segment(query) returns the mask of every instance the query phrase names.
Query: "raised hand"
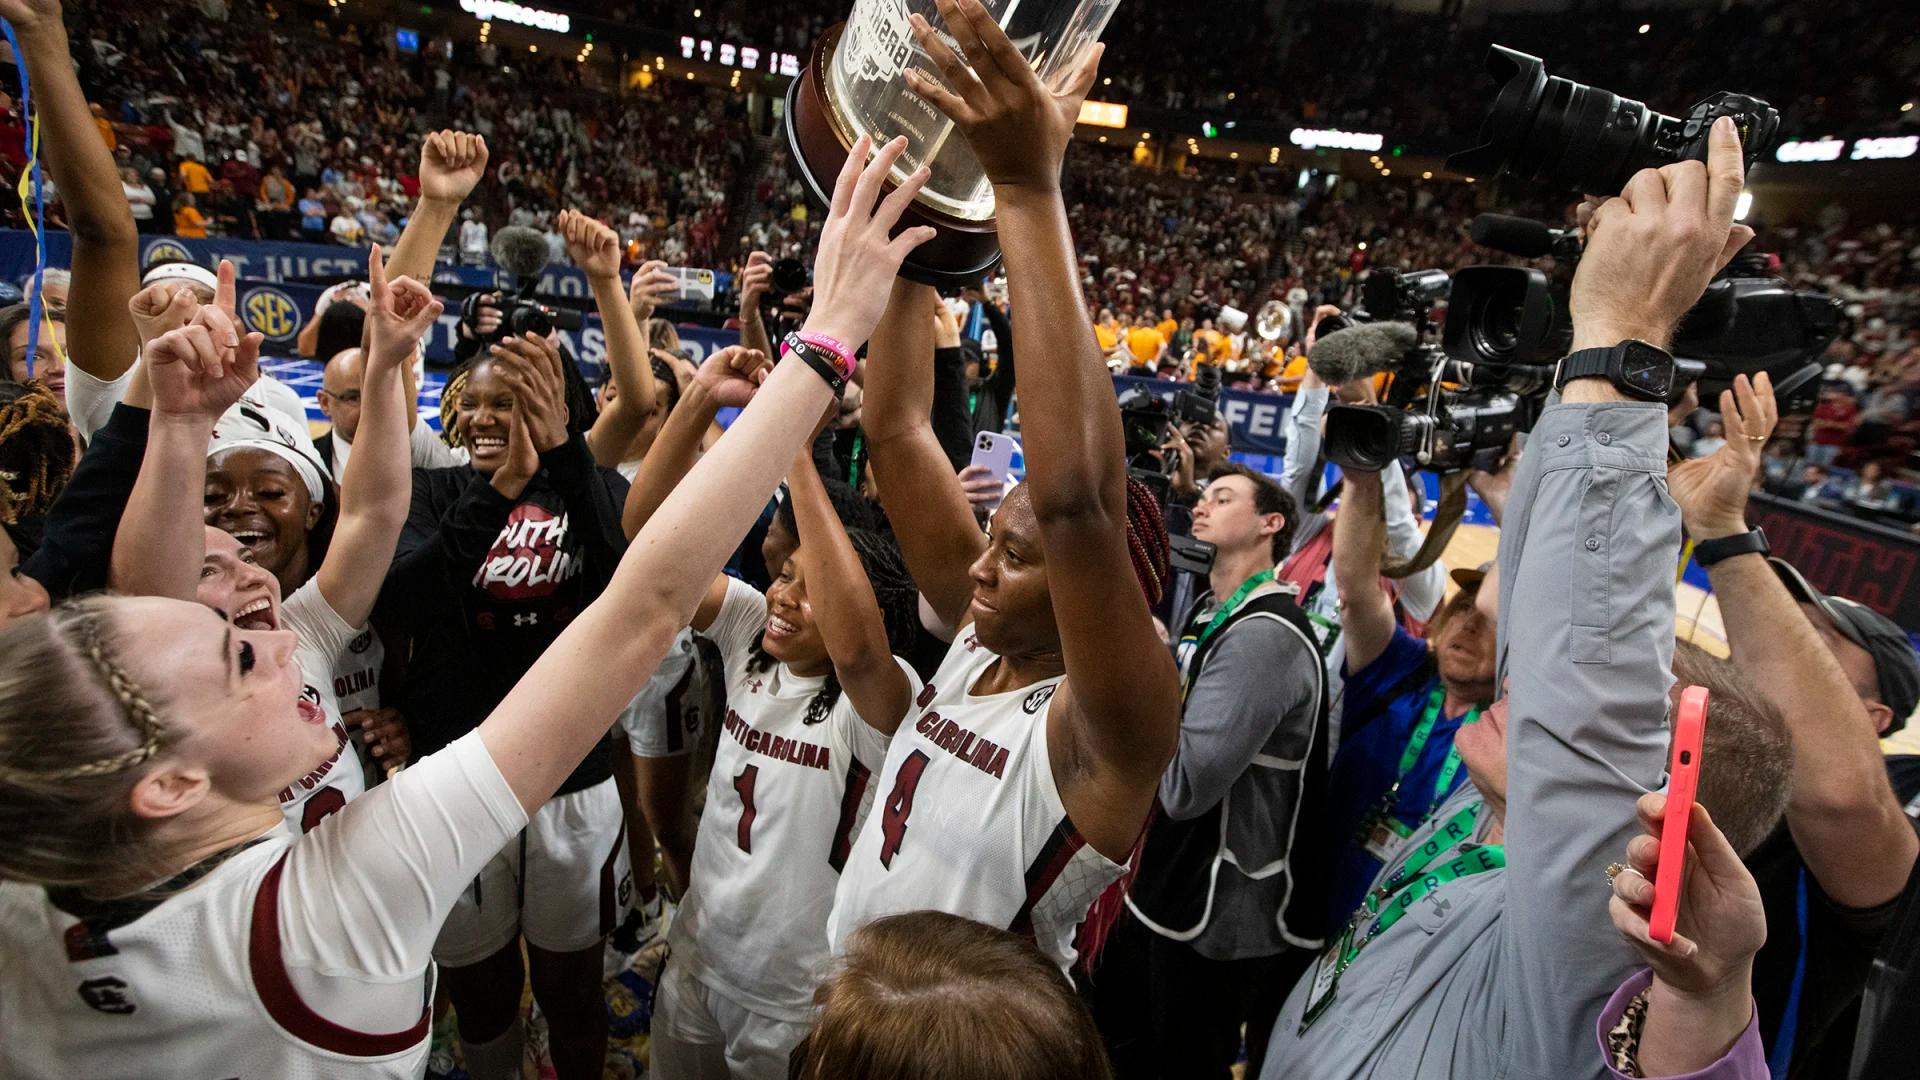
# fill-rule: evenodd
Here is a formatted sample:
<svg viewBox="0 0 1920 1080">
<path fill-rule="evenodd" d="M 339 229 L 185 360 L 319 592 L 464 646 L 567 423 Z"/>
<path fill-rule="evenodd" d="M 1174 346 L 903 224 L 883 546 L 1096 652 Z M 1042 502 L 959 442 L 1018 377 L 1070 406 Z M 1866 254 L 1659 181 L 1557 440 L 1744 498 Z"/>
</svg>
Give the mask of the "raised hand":
<svg viewBox="0 0 1920 1080">
<path fill-rule="evenodd" d="M 867 162 L 873 146 L 870 136 L 862 136 L 855 144 L 838 179 L 816 255 L 813 303 L 804 329 L 833 337 L 855 350 L 869 339 L 885 311 L 893 280 L 908 253 L 935 236 L 935 229 L 924 226 L 911 228 L 892 238 L 893 228 L 927 181 L 929 170 L 921 168 L 881 201 L 880 190 L 908 143 L 904 136 L 887 144 Z"/>
<path fill-rule="evenodd" d="M 760 306 L 771 285 L 773 260 L 767 252 L 756 251 L 751 253 L 738 278 L 739 312 L 741 319 L 760 318 Z"/>
<path fill-rule="evenodd" d="M 129 302 L 129 311 L 143 345 L 171 331 L 187 325 L 197 313 L 201 306 L 191 287 L 181 282 L 160 282 L 140 290 Z"/>
<path fill-rule="evenodd" d="M 612 228 L 582 213 L 570 209 L 561 211 L 555 222 L 566 243 L 567 252 L 574 265 L 591 278 L 618 278 L 621 258 L 621 248 L 618 236 Z"/>
<path fill-rule="evenodd" d="M 23 33 L 43 28 L 58 27 L 62 25 L 62 7 L 58 0 L 0 0 L 0 15 L 18 31 Z"/>
<path fill-rule="evenodd" d="M 1668 477 L 1669 491 L 1681 510 L 1685 529 L 1697 541 L 1746 533 L 1745 508 L 1752 482 L 1761 464 L 1762 452 L 1779 417 L 1768 373 L 1761 372 L 1751 383 L 1745 375 L 1736 376 L 1732 388 L 1721 392 L 1720 407 L 1725 433 L 1725 444 L 1711 456 L 1670 466 Z"/>
<path fill-rule="evenodd" d="M 653 316 L 658 306 L 675 293 L 679 286 L 678 280 L 666 270 L 666 262 L 655 259 L 644 262 L 636 271 L 629 286 L 629 300 L 636 319 L 643 324 Z"/>
<path fill-rule="evenodd" d="M 389 284 L 383 264 L 381 246 L 372 246 L 369 257 L 369 278 L 371 302 L 367 313 L 371 350 L 367 360 L 368 365 L 383 364 L 397 366 L 408 362 L 424 336 L 443 312 L 444 307 L 426 287 L 409 277 L 400 277 Z"/>
<path fill-rule="evenodd" d="M 1745 182 L 1740 140 L 1731 118 L 1721 118 L 1711 130 L 1707 163 L 1689 160 L 1638 172 L 1618 197 L 1581 207 L 1579 220 L 1588 239 L 1571 292 L 1570 309 L 1576 337 L 1572 348 L 1608 347 L 1630 337 L 1665 347 L 1680 318 L 1697 302 L 1710 280 L 1755 235 L 1749 227 L 1733 224 L 1734 207 Z"/>
<path fill-rule="evenodd" d="M 484 174 L 489 154 L 485 139 L 477 134 L 448 130 L 430 133 L 422 145 L 419 178 L 422 199 L 459 203 L 467 198 Z"/>
<path fill-rule="evenodd" d="M 496 368 L 515 393 L 514 425 L 523 428 L 535 451 L 544 452 L 564 444 L 568 438 L 567 424 L 569 417 L 561 359 L 558 349 L 545 338 L 529 334 L 521 337 L 504 339 L 489 350 Z"/>
<path fill-rule="evenodd" d="M 917 42 L 939 69 L 945 85 L 915 68 L 905 72 L 909 88 L 947 115 L 964 134 L 992 184 L 1058 189 L 1062 161 L 1084 100 L 1093 85 L 1105 46 L 1094 44 L 1059 89 L 1048 87 L 978 0 L 936 0 L 944 26 L 972 65 L 962 60 L 919 13 L 909 17 Z"/>
<path fill-rule="evenodd" d="M 757 350 L 733 346 L 718 351 L 708 356 L 696 373 L 694 381 L 710 398 L 715 406 L 743 408 L 749 403 L 771 370 L 771 363 L 765 355 Z"/>
<path fill-rule="evenodd" d="M 198 307 L 186 322 L 145 343 L 142 354 L 152 388 L 156 416 L 191 418 L 209 423 L 218 420 L 259 377 L 258 360 L 263 335 L 254 332 L 241 336 L 234 322 L 217 306 Z M 168 317 L 178 313 L 183 306 L 176 295 L 166 310 Z"/>
</svg>

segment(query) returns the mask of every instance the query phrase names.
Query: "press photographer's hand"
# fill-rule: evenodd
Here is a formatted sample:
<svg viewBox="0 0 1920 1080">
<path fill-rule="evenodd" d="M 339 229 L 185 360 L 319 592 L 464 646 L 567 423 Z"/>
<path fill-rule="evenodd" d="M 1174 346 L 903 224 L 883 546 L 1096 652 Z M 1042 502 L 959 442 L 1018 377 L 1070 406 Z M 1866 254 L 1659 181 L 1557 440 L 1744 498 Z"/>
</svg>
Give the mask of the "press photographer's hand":
<svg viewBox="0 0 1920 1080">
<path fill-rule="evenodd" d="M 1687 160 L 1636 173 L 1618 198 L 1606 200 L 1584 214 L 1588 240 L 1572 288 L 1570 308 L 1575 334 L 1572 350 L 1609 347 L 1632 337 L 1666 348 L 1680 319 L 1699 299 L 1713 276 L 1754 236 L 1751 229 L 1733 224 L 1734 207 L 1744 186 L 1744 168 L 1739 137 L 1731 119 L 1722 118 L 1712 128 L 1707 163 Z"/>
<path fill-rule="evenodd" d="M 990 181 L 998 187 L 1017 186 L 1053 191 L 1059 188 L 1061 165 L 1082 105 L 1095 80 L 1105 46 L 1093 44 L 1058 89 L 1048 87 L 978 0 L 936 0 L 946 30 L 971 63 L 962 60 L 919 13 L 909 16 L 916 41 L 938 68 L 946 86 L 923 71 L 906 70 L 907 86 L 948 116 L 964 134 Z"/>
</svg>

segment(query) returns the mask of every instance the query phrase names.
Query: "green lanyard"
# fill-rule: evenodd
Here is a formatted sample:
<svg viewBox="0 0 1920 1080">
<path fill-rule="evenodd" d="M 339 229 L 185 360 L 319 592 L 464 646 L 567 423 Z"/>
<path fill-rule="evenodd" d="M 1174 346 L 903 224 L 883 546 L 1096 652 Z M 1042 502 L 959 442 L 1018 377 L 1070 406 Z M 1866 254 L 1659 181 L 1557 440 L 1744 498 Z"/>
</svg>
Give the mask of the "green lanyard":
<svg viewBox="0 0 1920 1080">
<path fill-rule="evenodd" d="M 1447 883 L 1506 867 L 1503 845 L 1465 843 L 1454 858 L 1435 867 L 1435 859 L 1452 848 L 1448 837 L 1468 835 L 1485 804 L 1477 801 L 1458 811 L 1382 884 L 1371 891 L 1349 921 L 1338 944 L 1331 950 L 1332 966 L 1327 972 L 1315 974 L 1309 1006 L 1299 1027 L 1302 1034 L 1327 1010 L 1335 998 L 1339 979 L 1369 943 L 1400 921 L 1415 904 Z M 1371 917 L 1372 921 L 1361 935 L 1360 926 Z"/>
<path fill-rule="evenodd" d="M 1211 638 L 1257 588 L 1274 581 L 1275 570 L 1269 569 L 1256 574 L 1241 585 L 1215 613 L 1207 624 L 1196 636 L 1191 634 L 1182 638 L 1182 650 L 1189 660 L 1200 652 Z M 1184 680 L 1186 688 L 1190 689 L 1194 672 L 1189 672 Z"/>
<path fill-rule="evenodd" d="M 849 457 L 849 471 L 848 484 L 857 490 L 859 488 L 862 469 L 861 453 L 863 448 L 863 431 L 856 433 Z"/>
<path fill-rule="evenodd" d="M 1410 736 L 1399 763 L 1398 774 L 1384 801 L 1385 805 L 1397 809 L 1399 788 L 1404 780 L 1418 761 L 1440 716 L 1445 697 L 1444 685 L 1436 685 L 1431 692 L 1421 719 Z M 1436 778 L 1432 805 L 1436 806 L 1446 798 L 1462 764 L 1457 749 L 1450 747 L 1445 760 Z M 1477 721 L 1481 711 L 1476 705 L 1461 720 L 1462 725 Z"/>
</svg>

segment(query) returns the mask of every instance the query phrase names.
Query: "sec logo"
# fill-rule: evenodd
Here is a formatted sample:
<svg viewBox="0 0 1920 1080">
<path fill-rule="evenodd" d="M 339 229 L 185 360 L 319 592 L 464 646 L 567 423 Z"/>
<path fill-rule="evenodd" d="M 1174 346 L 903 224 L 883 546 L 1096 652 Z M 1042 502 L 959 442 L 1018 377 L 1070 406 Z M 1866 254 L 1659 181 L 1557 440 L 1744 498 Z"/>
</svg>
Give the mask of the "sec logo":
<svg viewBox="0 0 1920 1080">
<path fill-rule="evenodd" d="M 196 263 L 194 256 L 186 247 L 177 241 L 163 239 L 151 243 L 146 249 L 142 258 L 142 266 L 149 268 L 163 263 L 176 262 Z"/>
<path fill-rule="evenodd" d="M 300 332 L 300 305 L 293 302 L 293 298 L 277 289 L 262 287 L 247 293 L 247 299 L 240 301 L 240 309 L 249 327 L 276 341 L 282 341 Z"/>
</svg>

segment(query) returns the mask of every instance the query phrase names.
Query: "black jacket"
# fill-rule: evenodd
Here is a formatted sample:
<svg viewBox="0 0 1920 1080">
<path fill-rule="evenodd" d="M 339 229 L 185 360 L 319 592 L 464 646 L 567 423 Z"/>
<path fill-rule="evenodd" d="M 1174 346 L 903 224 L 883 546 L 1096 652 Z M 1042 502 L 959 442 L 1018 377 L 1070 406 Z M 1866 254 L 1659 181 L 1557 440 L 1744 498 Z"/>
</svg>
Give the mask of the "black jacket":
<svg viewBox="0 0 1920 1080">
<path fill-rule="evenodd" d="M 432 753 L 480 724 L 566 626 L 604 590 L 627 546 L 619 521 L 629 485 L 616 472 L 595 466 L 583 436 L 541 454 L 542 467 L 517 501 L 507 499 L 470 466 L 414 471 L 411 512 L 382 591 L 378 613 L 383 625 L 400 629 L 413 639 L 409 676 L 399 702 L 412 730 L 415 756 Z M 603 740 L 560 788 L 562 794 L 592 786 L 611 776 L 607 742 Z"/>
</svg>

